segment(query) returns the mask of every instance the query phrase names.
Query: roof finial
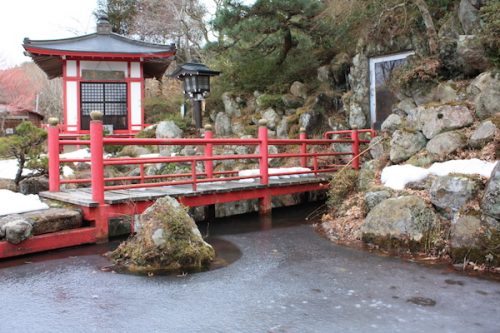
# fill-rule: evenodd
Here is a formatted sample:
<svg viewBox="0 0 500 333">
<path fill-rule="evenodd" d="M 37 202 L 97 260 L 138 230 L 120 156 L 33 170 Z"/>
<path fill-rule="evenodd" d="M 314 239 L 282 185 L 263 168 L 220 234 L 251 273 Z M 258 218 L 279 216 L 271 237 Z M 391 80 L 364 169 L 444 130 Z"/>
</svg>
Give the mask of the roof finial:
<svg viewBox="0 0 500 333">
<path fill-rule="evenodd" d="M 98 16 L 96 29 L 98 34 L 110 34 L 112 31 L 112 27 L 109 21 L 107 13 L 103 12 L 100 12 Z"/>
</svg>

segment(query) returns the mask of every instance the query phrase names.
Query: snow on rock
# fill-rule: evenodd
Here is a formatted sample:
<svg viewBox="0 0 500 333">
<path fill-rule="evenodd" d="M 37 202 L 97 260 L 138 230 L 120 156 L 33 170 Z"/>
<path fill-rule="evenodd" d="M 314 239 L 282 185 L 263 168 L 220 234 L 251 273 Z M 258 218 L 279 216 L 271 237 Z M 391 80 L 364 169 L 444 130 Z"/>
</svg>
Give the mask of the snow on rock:
<svg viewBox="0 0 500 333">
<path fill-rule="evenodd" d="M 429 175 L 429 171 L 426 169 L 407 164 L 405 165 L 395 165 L 384 168 L 381 174 L 381 180 L 384 186 L 386 186 L 396 190 L 400 190 L 404 189 L 405 185 L 410 182 L 416 182 L 425 179 Z"/>
<path fill-rule="evenodd" d="M 0 160 L 0 178 L 6 179 L 10 179 L 14 180 L 18 169 L 18 164 L 16 159 L 8 159 L 6 160 Z M 23 175 L 27 175 L 33 171 L 33 170 L 28 169 L 24 168 L 23 171 Z"/>
<path fill-rule="evenodd" d="M 0 189 L 0 202 L 2 203 L 0 206 L 0 216 L 5 215 L 11 214 L 28 212 L 30 211 L 47 209 L 49 208 L 47 204 L 41 202 L 38 195 L 25 195 L 7 190 Z"/>
<path fill-rule="evenodd" d="M 470 174 L 478 174 L 487 178 L 491 175 L 491 173 L 497 162 L 489 162 L 476 159 L 472 159 L 468 160 L 452 160 L 439 163 L 435 163 L 428 169 L 418 167 L 411 165 L 395 165 L 384 168 L 381 175 L 381 180 L 383 185 L 396 190 L 402 190 L 407 183 L 419 181 L 425 179 L 428 175 L 445 176 L 451 173 Z"/>
<path fill-rule="evenodd" d="M 309 168 L 295 167 L 288 168 L 268 168 L 269 179 L 274 180 L 279 179 L 283 179 L 305 177 L 310 177 L 314 175 Z M 260 169 L 248 169 L 246 170 L 242 170 L 238 172 L 238 177 L 246 177 L 255 176 L 255 178 L 243 179 L 239 180 L 239 182 L 244 183 L 253 182 L 258 177 L 260 173 Z M 273 176 L 273 175 L 285 173 L 294 173 L 296 172 L 304 172 L 301 174 L 285 175 Z"/>
<path fill-rule="evenodd" d="M 439 176 L 443 176 L 447 175 L 451 173 L 470 174 L 478 174 L 484 177 L 489 178 L 497 162 L 490 162 L 484 161 L 477 159 L 472 159 L 468 160 L 452 160 L 440 163 L 434 163 L 428 170 L 433 174 Z"/>
</svg>

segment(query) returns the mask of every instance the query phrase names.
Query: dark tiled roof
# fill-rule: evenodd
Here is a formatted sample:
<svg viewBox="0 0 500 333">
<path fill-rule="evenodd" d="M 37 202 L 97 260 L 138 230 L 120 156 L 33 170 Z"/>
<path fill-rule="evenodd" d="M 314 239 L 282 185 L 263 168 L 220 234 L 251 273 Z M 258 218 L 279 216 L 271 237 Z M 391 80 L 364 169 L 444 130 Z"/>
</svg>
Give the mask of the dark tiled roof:
<svg viewBox="0 0 500 333">
<path fill-rule="evenodd" d="M 32 40 L 25 38 L 23 45 L 24 49 L 32 47 L 37 49 L 72 52 L 91 53 L 105 53 L 128 54 L 132 55 L 141 54 L 154 56 L 155 53 L 175 52 L 175 45 L 164 45 L 149 43 L 132 39 L 113 33 L 106 34 L 95 33 L 87 35 L 64 39 L 52 40 Z"/>
<path fill-rule="evenodd" d="M 83 57 L 88 56 L 108 58 L 142 58 L 144 65 L 144 76 L 160 78 L 162 76 L 175 55 L 176 49 L 175 44 L 167 45 L 154 44 L 131 39 L 114 33 L 95 33 L 71 38 L 53 40 L 31 40 L 27 38 L 24 39 L 23 46 L 28 54 L 39 67 L 46 72 L 49 78 L 54 78 L 62 75 L 62 67 L 63 61 L 61 56 L 78 56 Z"/>
</svg>

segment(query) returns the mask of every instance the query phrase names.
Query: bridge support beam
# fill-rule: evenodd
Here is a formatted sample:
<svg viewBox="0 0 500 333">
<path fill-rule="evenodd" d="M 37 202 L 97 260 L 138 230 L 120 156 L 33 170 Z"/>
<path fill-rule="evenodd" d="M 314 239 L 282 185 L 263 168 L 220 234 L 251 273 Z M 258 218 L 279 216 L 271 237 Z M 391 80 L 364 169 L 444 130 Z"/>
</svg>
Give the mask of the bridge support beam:
<svg viewBox="0 0 500 333">
<path fill-rule="evenodd" d="M 259 198 L 259 215 L 271 215 L 272 209 L 272 197 L 270 193 L 266 193 L 263 197 Z"/>
</svg>

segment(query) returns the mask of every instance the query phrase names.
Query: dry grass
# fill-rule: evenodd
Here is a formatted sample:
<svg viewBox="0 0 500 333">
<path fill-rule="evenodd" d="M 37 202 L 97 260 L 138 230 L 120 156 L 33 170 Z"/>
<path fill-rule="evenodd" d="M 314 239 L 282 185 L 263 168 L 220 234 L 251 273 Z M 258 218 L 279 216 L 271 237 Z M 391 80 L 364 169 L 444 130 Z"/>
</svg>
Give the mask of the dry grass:
<svg viewBox="0 0 500 333">
<path fill-rule="evenodd" d="M 335 242 L 347 243 L 361 240 L 361 233 L 360 229 L 364 222 L 365 213 L 364 206 L 364 193 L 355 193 L 347 198 L 342 204 L 342 208 L 338 210 L 336 214 L 332 213 L 326 214 L 322 217 L 322 221 L 319 226 L 322 230 L 326 237 Z"/>
</svg>

